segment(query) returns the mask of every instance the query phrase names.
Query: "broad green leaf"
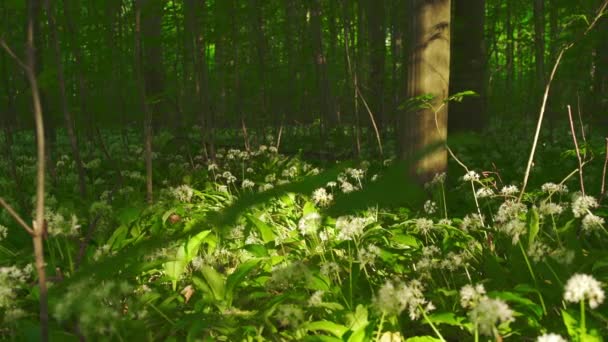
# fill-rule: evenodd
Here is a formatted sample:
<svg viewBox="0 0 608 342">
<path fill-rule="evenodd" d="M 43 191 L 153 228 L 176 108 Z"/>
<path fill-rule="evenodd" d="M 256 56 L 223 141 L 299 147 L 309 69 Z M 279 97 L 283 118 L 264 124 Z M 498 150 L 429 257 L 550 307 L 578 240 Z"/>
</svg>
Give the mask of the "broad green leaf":
<svg viewBox="0 0 608 342">
<path fill-rule="evenodd" d="M 230 306 L 233 298 L 233 292 L 240 282 L 242 282 L 245 278 L 261 261 L 261 259 L 252 259 L 238 266 L 236 270 L 231 274 L 227 277 L 226 284 L 226 298 L 228 302 Z"/>
<path fill-rule="evenodd" d="M 350 336 L 348 339 L 348 342 L 364 342 L 369 340 L 366 330 L 366 326 L 362 326 L 354 331 Z"/>
<path fill-rule="evenodd" d="M 354 331 L 365 328 L 369 324 L 368 317 L 368 311 L 366 307 L 360 304 L 356 308 L 354 313 L 348 313 L 346 317 L 351 330 Z"/>
<path fill-rule="evenodd" d="M 579 336 L 579 324 L 576 318 L 575 318 L 571 315 L 565 310 L 562 309 L 561 311 L 564 324 L 566 327 L 568 331 L 568 333 L 571 338 L 575 338 Z"/>
<path fill-rule="evenodd" d="M 162 265 L 167 276 L 171 279 L 174 292 L 177 287 L 177 282 L 185 270 L 187 265 L 196 255 L 200 246 L 205 239 L 212 231 L 202 231 L 188 240 L 187 242 L 178 248 L 174 259 Z"/>
<path fill-rule="evenodd" d="M 539 230 L 539 214 L 536 208 L 532 207 L 528 212 L 528 216 L 527 220 L 528 226 L 528 249 L 531 249 L 538 234 Z"/>
<path fill-rule="evenodd" d="M 201 268 L 201 272 L 206 282 L 209 286 L 213 293 L 215 299 L 219 301 L 223 300 L 225 298 L 226 290 L 226 280 L 223 275 L 218 272 L 213 268 L 207 265 L 203 265 Z"/>
<path fill-rule="evenodd" d="M 304 324 L 303 328 L 309 331 L 321 331 L 329 333 L 339 338 L 343 336 L 349 329 L 342 325 L 329 321 L 315 321 L 317 322 L 312 322 Z"/>
<path fill-rule="evenodd" d="M 275 236 L 274 227 L 271 226 L 262 221 L 253 215 L 247 215 L 247 219 L 253 224 L 260 234 L 261 237 L 263 242 L 267 243 L 275 240 Z"/>
<path fill-rule="evenodd" d="M 429 315 L 429 318 L 432 323 L 439 324 L 445 324 L 459 327 L 463 326 L 463 322 L 465 321 L 465 318 L 460 316 L 456 316 L 453 312 L 442 312 L 438 313 L 435 313 L 431 315 Z"/>
<path fill-rule="evenodd" d="M 412 337 L 405 340 L 407 342 L 437 342 L 437 341 L 441 342 L 442 340 L 432 336 L 415 336 L 417 337 Z"/>
</svg>

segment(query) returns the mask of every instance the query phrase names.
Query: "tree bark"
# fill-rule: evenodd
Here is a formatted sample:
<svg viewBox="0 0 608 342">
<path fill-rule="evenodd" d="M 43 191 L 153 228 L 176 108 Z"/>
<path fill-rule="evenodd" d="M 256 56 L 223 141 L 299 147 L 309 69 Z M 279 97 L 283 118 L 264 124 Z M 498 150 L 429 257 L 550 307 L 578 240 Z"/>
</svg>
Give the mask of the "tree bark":
<svg viewBox="0 0 608 342">
<path fill-rule="evenodd" d="M 407 95 L 410 99 L 420 96 L 430 94 L 434 97 L 431 103 L 437 112 L 431 109 L 414 109 L 406 112 L 400 126 L 400 157 L 406 160 L 410 160 L 425 148 L 443 141 L 447 138 L 447 105 L 442 106 L 443 101 L 447 98 L 449 86 L 451 0 L 445 0 L 431 1 L 427 0 L 409 0 L 409 21 L 408 38 L 410 59 L 408 65 Z M 428 181 L 437 173 L 445 172 L 447 165 L 447 153 L 445 149 L 440 149 L 426 155 L 414 165 L 412 172 L 420 182 Z"/>
</svg>

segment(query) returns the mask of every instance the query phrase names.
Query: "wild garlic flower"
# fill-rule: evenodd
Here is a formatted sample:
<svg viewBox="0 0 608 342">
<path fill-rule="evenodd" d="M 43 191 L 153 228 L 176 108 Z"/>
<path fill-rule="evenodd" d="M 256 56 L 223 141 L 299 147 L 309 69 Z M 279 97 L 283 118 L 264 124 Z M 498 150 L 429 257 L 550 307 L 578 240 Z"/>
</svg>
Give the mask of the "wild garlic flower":
<svg viewBox="0 0 608 342">
<path fill-rule="evenodd" d="M 487 336 L 491 336 L 494 335 L 495 327 L 500 324 L 514 321 L 513 312 L 505 302 L 499 299 L 494 299 L 484 296 L 479 301 L 477 305 L 470 310 L 468 315 L 470 320 L 476 325 L 480 333 Z"/>
<path fill-rule="evenodd" d="M 602 228 L 605 222 L 603 218 L 595 215 L 591 213 L 589 213 L 583 218 L 582 223 L 582 227 L 585 232 L 589 233 L 591 232 Z"/>
<path fill-rule="evenodd" d="M 564 194 L 568 192 L 568 189 L 566 185 L 561 184 L 557 184 L 549 182 L 542 185 L 541 188 L 542 191 L 548 193 L 559 193 Z"/>
<path fill-rule="evenodd" d="M 540 262 L 545 260 L 546 256 L 548 256 L 551 250 L 551 248 L 547 245 L 541 242 L 537 241 L 536 241 L 528 248 L 527 253 L 527 255 L 535 262 Z"/>
<path fill-rule="evenodd" d="M 553 333 L 547 333 L 549 334 L 544 334 L 542 335 L 537 338 L 536 342 L 567 342 L 567 340 L 560 335 Z"/>
<path fill-rule="evenodd" d="M 268 149 L 269 152 L 274 154 L 278 153 L 278 151 L 277 147 L 273 146 L 270 146 Z"/>
<path fill-rule="evenodd" d="M 255 183 L 252 181 L 248 179 L 244 179 L 241 185 L 243 189 L 250 189 L 254 187 Z"/>
<path fill-rule="evenodd" d="M 432 185 L 440 184 L 444 183 L 447 177 L 446 173 L 444 172 L 440 173 L 438 173 L 434 175 L 433 179 L 431 182 Z"/>
<path fill-rule="evenodd" d="M 356 187 L 350 183 L 346 181 L 345 181 L 341 183 L 340 187 L 343 193 L 348 193 L 352 192 L 356 190 Z"/>
<path fill-rule="evenodd" d="M 211 163 L 207 166 L 207 170 L 210 171 L 215 171 L 219 170 L 219 168 L 217 164 L 215 163 Z"/>
<path fill-rule="evenodd" d="M 322 207 L 326 207 L 327 206 L 333 201 L 333 196 L 332 194 L 327 192 L 325 188 L 318 188 L 313 192 L 312 199 L 314 203 Z"/>
<path fill-rule="evenodd" d="M 504 186 L 501 190 L 501 194 L 507 196 L 514 195 L 518 193 L 519 191 L 518 187 L 514 185 L 506 185 L 508 186 Z"/>
<path fill-rule="evenodd" d="M 226 181 L 227 184 L 231 184 L 235 182 L 236 182 L 237 178 L 236 177 L 232 175 L 230 171 L 225 171 L 222 175 L 222 176 Z"/>
<path fill-rule="evenodd" d="M 472 171 L 469 171 L 462 177 L 463 181 L 478 181 L 480 178 L 479 174 L 474 171 L 470 170 Z"/>
<path fill-rule="evenodd" d="M 325 276 L 330 276 L 338 274 L 340 272 L 341 268 L 339 264 L 334 262 L 322 262 L 321 265 L 320 269 L 320 273 Z"/>
<path fill-rule="evenodd" d="M 349 168 L 348 170 L 347 168 L 347 173 L 353 178 L 360 181 L 364 176 L 364 170 L 360 169 L 355 169 Z"/>
<path fill-rule="evenodd" d="M 337 239 L 341 241 L 351 240 L 355 239 L 363 233 L 365 227 L 369 224 L 373 222 L 373 218 L 369 217 L 363 217 L 341 216 L 336 220 L 335 227 L 338 232 Z"/>
<path fill-rule="evenodd" d="M 562 213 L 564 209 L 562 205 L 550 202 L 542 202 L 539 207 L 539 213 L 542 215 L 550 216 L 551 215 L 558 215 Z"/>
<path fill-rule="evenodd" d="M 475 195 L 476 195 L 477 198 L 484 198 L 491 197 L 494 195 L 494 191 L 490 188 L 486 187 L 482 187 L 477 190 Z"/>
<path fill-rule="evenodd" d="M 516 219 L 527 212 L 527 208 L 524 204 L 517 202 L 513 200 L 507 200 L 500 206 L 494 220 L 499 223 L 505 223 L 511 220 Z"/>
<path fill-rule="evenodd" d="M 269 183 L 265 183 L 265 184 L 260 185 L 258 189 L 259 189 L 259 192 L 263 192 L 271 189 L 275 187 L 273 185 Z"/>
<path fill-rule="evenodd" d="M 299 306 L 292 304 L 285 304 L 279 305 L 275 315 L 275 317 L 281 326 L 285 327 L 290 326 L 288 327 L 296 328 L 301 325 L 304 321 L 304 312 Z"/>
<path fill-rule="evenodd" d="M 402 312 L 407 309 L 409 314 L 410 319 L 415 320 L 419 318 L 421 314 L 420 310 L 431 311 L 435 308 L 433 304 L 425 299 L 423 293 L 424 287 L 419 281 L 413 280 L 408 283 L 400 281 L 386 281 L 384 285 L 380 288 L 377 294 L 373 299 L 374 305 L 378 310 L 387 315 L 398 315 Z"/>
<path fill-rule="evenodd" d="M 571 205 L 574 216 L 578 218 L 588 213 L 589 209 L 593 208 L 597 208 L 599 205 L 597 201 L 594 197 L 586 195 L 579 194 L 575 194 L 575 196 L 573 196 L 573 200 Z"/>
<path fill-rule="evenodd" d="M 423 218 L 416 218 L 418 219 L 414 219 L 414 225 L 418 232 L 419 232 L 425 235 L 429 234 L 433 229 L 434 227 L 434 223 L 431 219 Z"/>
<path fill-rule="evenodd" d="M 565 301 L 576 303 L 587 299 L 589 302 L 589 306 L 593 309 L 597 308 L 601 304 L 602 304 L 605 298 L 605 294 L 602 288 L 602 284 L 593 277 L 593 276 L 585 274 L 574 274 L 568 281 L 565 287 L 564 298 Z"/>
<path fill-rule="evenodd" d="M 481 228 L 485 225 L 483 225 L 484 217 L 476 213 L 472 214 L 469 214 L 464 217 L 461 223 L 460 228 L 464 231 L 470 231 Z"/>
<path fill-rule="evenodd" d="M 321 225 L 321 217 L 317 212 L 313 212 L 303 216 L 300 220 L 298 224 L 298 228 L 302 235 L 312 235 L 317 232 Z"/>
<path fill-rule="evenodd" d="M 169 191 L 172 196 L 176 199 L 181 202 L 187 203 L 191 202 L 192 198 L 194 194 L 194 190 L 188 185 L 184 184 L 174 188 L 171 188 Z"/>
<path fill-rule="evenodd" d="M 327 186 L 328 187 L 333 188 L 337 186 L 337 183 L 335 181 L 331 181 L 326 184 Z"/>
<path fill-rule="evenodd" d="M 308 300 L 308 306 L 315 307 L 321 306 L 323 303 L 323 296 L 325 292 L 321 290 L 317 290 L 319 291 L 315 291 Z"/>
<path fill-rule="evenodd" d="M 467 284 L 460 289 L 460 303 L 463 308 L 468 309 L 475 307 L 486 294 L 485 288 L 484 288 L 483 284 L 477 284 L 474 286 Z"/>
<path fill-rule="evenodd" d="M 360 264 L 360 267 L 363 268 L 364 266 L 369 265 L 373 266 L 375 262 L 376 258 L 378 258 L 379 257 L 381 252 L 380 248 L 372 244 L 371 244 L 366 247 L 363 247 L 359 249 L 358 256 L 358 260 Z"/>
<path fill-rule="evenodd" d="M 272 272 L 271 278 L 268 283 L 269 286 L 280 289 L 285 289 L 293 287 L 294 285 L 303 283 L 307 281 L 311 276 L 310 270 L 301 262 L 294 262 L 287 264 L 280 264 L 273 267 Z"/>
<path fill-rule="evenodd" d="M 428 200 L 427 200 L 424 205 L 424 210 L 426 213 L 430 215 L 435 213 L 437 210 L 437 205 L 434 201 Z"/>
<path fill-rule="evenodd" d="M 8 233 L 8 228 L 0 224 L 0 241 L 1 241 L 7 237 Z"/>
</svg>

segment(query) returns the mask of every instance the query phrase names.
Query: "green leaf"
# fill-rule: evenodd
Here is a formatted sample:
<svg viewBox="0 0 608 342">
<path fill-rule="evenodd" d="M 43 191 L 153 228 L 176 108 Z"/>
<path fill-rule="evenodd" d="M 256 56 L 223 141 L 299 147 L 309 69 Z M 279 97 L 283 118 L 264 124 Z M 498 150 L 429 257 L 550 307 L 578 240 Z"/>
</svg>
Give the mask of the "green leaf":
<svg viewBox="0 0 608 342">
<path fill-rule="evenodd" d="M 457 316 L 452 312 L 443 312 L 439 313 L 435 313 L 429 316 L 429 320 L 433 323 L 438 324 L 445 324 L 453 326 L 457 326 L 459 327 L 463 326 L 463 322 L 466 321 L 464 317 Z"/>
<path fill-rule="evenodd" d="M 528 212 L 528 216 L 527 220 L 529 232 L 528 230 L 528 249 L 531 249 L 534 242 L 539 231 L 539 214 L 536 208 L 532 207 Z"/>
<path fill-rule="evenodd" d="M 271 226 L 262 221 L 253 215 L 246 215 L 247 219 L 253 224 L 260 234 L 263 242 L 267 243 L 275 240 L 275 236 L 274 228 Z"/>
<path fill-rule="evenodd" d="M 242 282 L 249 273 L 260 263 L 261 259 L 252 259 L 238 266 L 236 270 L 231 274 L 228 277 L 226 281 L 226 299 L 228 302 L 230 306 L 233 298 L 233 292 L 240 282 Z"/>
<path fill-rule="evenodd" d="M 417 337 L 412 337 L 405 340 L 407 342 L 437 342 L 437 341 L 441 342 L 442 340 L 432 336 L 415 336 Z"/>
<path fill-rule="evenodd" d="M 207 265 L 203 265 L 201 268 L 201 272 L 206 282 L 209 286 L 213 294 L 215 299 L 219 301 L 223 300 L 225 298 L 226 290 L 226 285 L 225 287 L 226 282 L 224 276 L 218 272 L 213 268 Z"/>
<path fill-rule="evenodd" d="M 562 309 L 561 311 L 564 324 L 566 327 L 568 331 L 569 336 L 572 338 L 578 337 L 579 335 L 579 325 L 577 320 L 565 310 Z"/>
<path fill-rule="evenodd" d="M 175 292 L 177 286 L 177 282 L 185 270 L 187 265 L 196 255 L 200 246 L 205 239 L 212 231 L 202 231 L 188 240 L 187 242 L 178 248 L 174 259 L 173 260 L 163 264 L 163 268 L 166 274 L 172 282 L 172 287 Z"/>
<path fill-rule="evenodd" d="M 349 329 L 342 325 L 329 321 L 315 321 L 317 322 L 312 322 L 304 324 L 303 328 L 309 331 L 321 331 L 329 333 L 339 338 L 341 338 Z"/>
<path fill-rule="evenodd" d="M 460 92 L 452 95 L 447 98 L 445 102 L 452 102 L 450 101 L 458 102 L 462 102 L 464 98 L 465 97 L 469 97 L 474 96 L 472 97 L 477 97 L 480 95 L 475 92 L 470 90 Z"/>
<path fill-rule="evenodd" d="M 366 307 L 360 304 L 356 308 L 354 313 L 349 313 L 346 315 L 351 331 L 357 331 L 363 329 L 369 325 L 368 316 L 368 311 Z"/>
<path fill-rule="evenodd" d="M 496 297 L 504 300 L 510 302 L 516 303 L 534 313 L 538 318 L 542 317 L 543 312 L 542 307 L 531 300 L 516 293 L 505 291 L 501 291 L 499 292 L 491 292 L 492 297 Z M 535 292 L 538 293 L 537 289 Z"/>
</svg>

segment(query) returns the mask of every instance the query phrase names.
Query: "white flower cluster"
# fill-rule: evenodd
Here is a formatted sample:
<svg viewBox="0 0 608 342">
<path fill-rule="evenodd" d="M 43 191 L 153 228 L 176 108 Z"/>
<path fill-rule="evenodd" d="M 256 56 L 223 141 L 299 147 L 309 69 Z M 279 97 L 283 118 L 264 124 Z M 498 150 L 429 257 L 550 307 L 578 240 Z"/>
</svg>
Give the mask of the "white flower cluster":
<svg viewBox="0 0 608 342">
<path fill-rule="evenodd" d="M 321 225 L 321 216 L 317 212 L 313 212 L 303 216 L 299 221 L 298 225 L 298 229 L 299 229 L 302 235 L 312 235 L 317 232 Z"/>
<path fill-rule="evenodd" d="M 499 324 L 514 321 L 513 312 L 505 302 L 499 299 L 494 299 L 486 296 L 486 291 L 482 284 L 478 284 L 474 286 L 470 285 L 466 285 L 460 290 L 461 302 L 462 307 L 469 310 L 468 317 L 475 325 L 483 335 L 492 336 L 496 329 L 497 323 Z"/>
<path fill-rule="evenodd" d="M 491 197 L 494 195 L 494 191 L 491 188 L 487 187 L 482 187 L 477 190 L 475 195 L 476 195 L 477 198 L 484 198 Z"/>
<path fill-rule="evenodd" d="M 378 258 L 379 257 L 381 252 L 380 248 L 372 244 L 371 244 L 366 247 L 363 247 L 359 249 L 358 256 L 358 260 L 360 264 L 361 269 L 362 268 L 366 265 L 374 265 L 376 258 Z"/>
<path fill-rule="evenodd" d="M 248 179 L 244 179 L 242 182 L 241 187 L 244 189 L 250 189 L 254 187 L 255 185 L 256 184 L 252 181 Z"/>
<path fill-rule="evenodd" d="M 194 190 L 188 185 L 184 184 L 179 186 L 175 188 L 171 188 L 169 191 L 172 196 L 176 199 L 181 202 L 187 203 L 191 202 L 192 198 L 194 194 Z"/>
<path fill-rule="evenodd" d="M 597 201 L 594 197 L 586 195 L 579 194 L 575 194 L 575 196 L 573 196 L 573 200 L 571 205 L 573 214 L 577 218 L 587 214 L 591 208 L 597 208 L 599 205 Z"/>
<path fill-rule="evenodd" d="M 501 194 L 505 196 L 511 196 L 517 194 L 519 191 L 518 187 L 514 185 L 507 185 L 509 186 L 504 186 L 501 190 Z"/>
<path fill-rule="evenodd" d="M 469 171 L 462 177 L 463 181 L 478 181 L 480 178 L 479 174 L 477 172 L 470 170 L 472 171 Z"/>
<path fill-rule="evenodd" d="M 373 300 L 374 304 L 378 310 L 387 315 L 398 315 L 402 312 L 407 309 L 409 314 L 410 319 L 415 320 L 419 318 L 422 313 L 421 310 L 428 312 L 434 310 L 434 305 L 425 299 L 423 293 L 424 287 L 418 280 L 413 280 L 408 283 L 400 281 L 386 281 L 384 285 L 380 288 Z"/>
<path fill-rule="evenodd" d="M 338 231 L 337 239 L 341 241 L 351 240 L 355 239 L 363 233 L 365 227 L 375 220 L 371 217 L 363 217 L 341 216 L 336 221 L 335 226 Z"/>
<path fill-rule="evenodd" d="M 278 321 L 281 326 L 286 327 L 291 327 L 296 328 L 304 322 L 304 312 L 299 306 L 291 304 L 285 304 L 279 306 L 275 314 L 275 317 Z"/>
<path fill-rule="evenodd" d="M 29 264 L 22 269 L 16 266 L 0 267 L 0 309 L 8 309 L 14 306 L 14 302 L 18 288 L 27 282 L 33 273 L 33 266 Z"/>
<path fill-rule="evenodd" d="M 596 308 L 601 304 L 602 304 L 605 298 L 605 294 L 602 288 L 602 284 L 593 277 L 593 276 L 585 274 L 574 274 L 568 281 L 565 287 L 564 298 L 565 301 L 576 303 L 580 302 L 586 299 L 589 301 L 589 305 L 592 309 Z"/>
<path fill-rule="evenodd" d="M 414 225 L 417 231 L 423 234 L 423 235 L 427 235 L 432 231 L 434 227 L 434 223 L 431 219 L 423 218 L 418 218 L 414 219 Z"/>
<path fill-rule="evenodd" d="M 542 191 L 548 193 L 558 193 L 563 194 L 568 193 L 568 189 L 566 185 L 561 184 L 549 183 L 542 184 L 541 189 Z"/>
<path fill-rule="evenodd" d="M 333 196 L 332 194 L 327 192 L 325 188 L 318 188 L 313 192 L 312 197 L 313 202 L 318 205 L 322 207 L 325 207 L 329 205 L 333 200 Z"/>
<path fill-rule="evenodd" d="M 544 334 L 538 337 L 536 341 L 539 342 L 567 342 L 567 340 L 560 335 L 552 333 L 547 333 L 549 334 Z"/>
<path fill-rule="evenodd" d="M 424 205 L 424 210 L 426 213 L 430 215 L 435 213 L 437 210 L 437 205 L 434 201 L 428 200 L 427 200 Z"/>
</svg>

